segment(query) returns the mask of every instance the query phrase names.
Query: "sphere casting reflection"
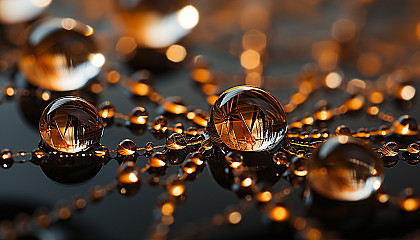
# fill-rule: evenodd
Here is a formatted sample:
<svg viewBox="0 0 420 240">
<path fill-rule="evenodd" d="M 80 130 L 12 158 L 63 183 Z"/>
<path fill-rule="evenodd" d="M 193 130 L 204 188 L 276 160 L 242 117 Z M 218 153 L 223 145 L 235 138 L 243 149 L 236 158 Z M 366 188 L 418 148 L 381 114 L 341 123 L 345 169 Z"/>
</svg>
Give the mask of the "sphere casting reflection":
<svg viewBox="0 0 420 240">
<path fill-rule="evenodd" d="M 104 56 L 98 52 L 97 46 L 92 37 L 93 29 L 89 26 L 81 23 L 73 19 L 67 18 L 62 19 L 58 18 L 55 18 L 39 22 L 34 25 L 25 32 L 22 37 L 25 42 L 21 47 L 22 57 L 19 63 L 19 69 L 29 82 L 35 86 L 54 91 L 67 91 L 77 89 L 82 87 L 90 80 L 98 75 L 105 61 Z"/>
</svg>

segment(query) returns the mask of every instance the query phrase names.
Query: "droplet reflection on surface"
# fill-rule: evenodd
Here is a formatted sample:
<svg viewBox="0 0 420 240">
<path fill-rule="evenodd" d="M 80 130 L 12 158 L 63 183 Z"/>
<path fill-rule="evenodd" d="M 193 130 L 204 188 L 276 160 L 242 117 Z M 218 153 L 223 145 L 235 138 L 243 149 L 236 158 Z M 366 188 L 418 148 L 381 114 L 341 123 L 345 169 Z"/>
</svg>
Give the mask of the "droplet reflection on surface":
<svg viewBox="0 0 420 240">
<path fill-rule="evenodd" d="M 343 201 L 356 201 L 366 199 L 381 186 L 383 179 L 382 161 L 378 156 L 370 147 L 366 145 L 360 140 L 342 134 L 341 136 L 330 138 L 317 149 L 312 155 L 309 166 L 308 180 L 312 189 L 324 196 L 331 199 Z"/>
<path fill-rule="evenodd" d="M 273 149 L 280 143 L 286 133 L 287 127 L 286 115 L 281 105 L 276 98 L 266 91 L 262 89 L 250 86 L 238 86 L 225 91 L 218 99 L 212 107 L 209 119 L 207 130 L 211 137 L 216 141 L 220 140 L 230 148 L 242 151 L 264 151 Z"/>
<path fill-rule="evenodd" d="M 19 63 L 20 70 L 30 83 L 38 87 L 54 91 L 69 91 L 83 87 L 89 80 L 98 75 L 105 61 L 105 57 L 98 51 L 97 46 L 92 37 L 93 29 L 89 26 L 69 18 L 54 18 L 34 24 L 23 36 L 25 42 L 21 48 L 22 57 Z"/>
<path fill-rule="evenodd" d="M 39 124 L 39 130 L 42 138 L 45 143 L 52 148 L 58 151 L 69 153 L 74 153 L 86 150 L 95 145 L 98 145 L 103 132 L 103 126 L 102 119 L 95 107 L 82 98 L 71 96 L 61 98 L 57 99 L 47 106 L 41 116 Z"/>
</svg>

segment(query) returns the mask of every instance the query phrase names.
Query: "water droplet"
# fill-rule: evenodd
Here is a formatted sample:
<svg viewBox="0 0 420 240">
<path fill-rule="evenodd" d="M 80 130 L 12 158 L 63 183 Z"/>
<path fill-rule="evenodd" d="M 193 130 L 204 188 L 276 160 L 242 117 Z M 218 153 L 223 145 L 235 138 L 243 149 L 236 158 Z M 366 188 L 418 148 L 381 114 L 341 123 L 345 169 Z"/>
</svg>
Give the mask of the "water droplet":
<svg viewBox="0 0 420 240">
<path fill-rule="evenodd" d="M 57 99 L 49 104 L 43 112 L 39 122 L 39 130 L 43 141 L 55 150 L 68 153 L 74 153 L 86 150 L 93 146 L 98 144 L 103 132 L 103 126 L 102 119 L 95 107 L 82 98 L 71 96 L 61 98 Z"/>
<path fill-rule="evenodd" d="M 166 131 L 168 126 L 168 122 L 166 118 L 163 116 L 157 116 L 153 122 L 153 128 L 154 132 L 159 133 L 167 132 Z"/>
<path fill-rule="evenodd" d="M 100 103 L 99 108 L 98 106 L 100 116 L 105 119 L 113 118 L 115 114 L 115 107 L 108 101 L 106 101 L 101 104 Z"/>
<path fill-rule="evenodd" d="M 324 143 L 313 153 L 309 163 L 309 173 L 307 178 L 313 190 L 330 199 L 345 201 L 357 201 L 367 198 L 381 186 L 383 179 L 382 162 L 374 151 L 370 147 L 360 140 L 347 136 L 341 135 L 337 137 L 330 138 Z"/>
<path fill-rule="evenodd" d="M 69 18 L 64 19 L 54 18 L 35 24 L 26 34 L 26 42 L 22 48 L 22 57 L 19 63 L 20 70 L 30 83 L 38 87 L 54 91 L 69 91 L 83 87 L 88 81 L 98 75 L 105 60 L 104 56 L 98 52 L 98 48 L 92 37 L 92 28 L 88 26 Z"/>
<path fill-rule="evenodd" d="M 396 156 L 398 154 L 399 150 L 398 144 L 394 142 L 387 142 L 382 146 L 380 150 L 383 156 L 391 157 L 392 156 Z"/>
<path fill-rule="evenodd" d="M 136 107 L 130 111 L 129 116 L 129 120 L 131 124 L 140 125 L 142 125 L 147 124 L 147 120 L 149 116 L 148 113 L 145 108 L 141 107 Z"/>
<path fill-rule="evenodd" d="M 418 127 L 416 119 L 412 117 L 407 115 L 404 115 L 400 117 L 395 121 L 394 122 L 390 130 L 394 133 L 398 135 L 405 136 L 410 136 L 417 135 L 418 133 Z"/>
<path fill-rule="evenodd" d="M 282 141 L 287 129 L 286 116 L 283 108 L 276 98 L 266 91 L 259 88 L 248 86 L 240 86 L 229 89 L 220 96 L 211 109 L 207 130 L 211 137 L 217 142 L 222 142 L 232 149 L 243 151 L 264 151 L 273 149 Z"/>
<path fill-rule="evenodd" d="M 173 134 L 169 136 L 166 140 L 166 146 L 171 149 L 176 150 L 184 149 L 187 145 L 187 143 L 186 139 L 184 135 L 180 133 L 173 133 Z"/>
</svg>

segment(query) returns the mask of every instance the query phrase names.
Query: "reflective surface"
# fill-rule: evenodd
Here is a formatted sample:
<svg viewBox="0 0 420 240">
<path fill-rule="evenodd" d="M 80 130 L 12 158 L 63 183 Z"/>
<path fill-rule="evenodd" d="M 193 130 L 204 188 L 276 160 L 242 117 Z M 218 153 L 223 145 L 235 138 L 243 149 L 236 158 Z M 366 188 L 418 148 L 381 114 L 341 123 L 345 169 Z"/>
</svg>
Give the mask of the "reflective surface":
<svg viewBox="0 0 420 240">
<path fill-rule="evenodd" d="M 68 18 L 63 19 L 55 18 L 34 24 L 22 37 L 25 42 L 21 48 L 22 56 L 19 63 L 20 70 L 30 83 L 38 87 L 55 91 L 68 91 L 83 87 L 86 83 L 100 72 L 101 68 L 105 61 L 104 56 L 98 52 L 97 46 L 92 37 L 93 29 L 89 26 Z"/>
<path fill-rule="evenodd" d="M 93 146 L 98 144 L 102 135 L 103 129 L 102 119 L 95 107 L 82 98 L 69 96 L 58 99 L 49 104 L 42 114 L 39 124 L 39 130 L 42 138 L 45 143 L 52 148 L 58 151 L 69 153 L 74 153 L 86 150 Z"/>
<path fill-rule="evenodd" d="M 8 24 L 12 24 L 30 20 L 38 16 L 45 8 L 49 6 L 52 0 L 0 0 L 0 22 Z"/>
<path fill-rule="evenodd" d="M 364 199 L 368 197 L 381 186 L 383 179 L 382 160 L 371 149 L 371 148 L 358 139 L 343 135 L 329 139 L 313 154 L 309 164 L 309 170 L 308 179 L 312 189 L 324 196 L 331 199 L 345 201 L 356 201 Z"/>
<path fill-rule="evenodd" d="M 240 86 L 229 89 L 220 96 L 211 109 L 208 126 L 207 130 L 213 140 L 222 142 L 232 149 L 243 151 L 264 151 L 273 149 L 280 143 L 284 136 L 287 129 L 286 116 L 282 106 L 275 97 L 268 92 L 262 89 L 250 86 Z"/>
</svg>

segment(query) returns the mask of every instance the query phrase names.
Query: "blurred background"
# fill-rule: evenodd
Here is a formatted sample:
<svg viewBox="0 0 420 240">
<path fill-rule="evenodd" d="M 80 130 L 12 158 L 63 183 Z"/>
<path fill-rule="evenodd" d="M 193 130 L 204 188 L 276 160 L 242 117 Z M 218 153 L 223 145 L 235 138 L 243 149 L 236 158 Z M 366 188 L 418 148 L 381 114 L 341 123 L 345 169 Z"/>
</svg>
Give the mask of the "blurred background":
<svg viewBox="0 0 420 240">
<path fill-rule="evenodd" d="M 158 104 L 142 96 L 143 89 L 133 84 L 145 80 L 163 97 L 180 96 L 189 108 L 198 108 L 208 112 L 217 95 L 235 85 L 248 84 L 268 89 L 282 103 L 288 113 L 288 122 L 304 118 L 320 100 L 327 100 L 333 108 L 341 106 L 349 96 L 364 95 L 361 110 L 338 117 L 327 126 L 331 131 L 343 123 L 352 129 L 365 128 L 376 128 L 389 122 L 367 117 L 364 108 L 370 104 L 395 117 L 408 114 L 419 120 L 419 102 L 416 93 L 420 71 L 420 2 L 413 0 L 396 1 L 388 0 L 260 0 L 205 1 L 159 0 L 0 0 L 0 85 L 3 90 L 0 107 L 0 149 L 8 148 L 14 152 L 36 149 L 40 140 L 38 121 L 44 107 L 55 97 L 67 95 L 81 95 L 98 106 L 105 101 L 110 101 L 119 113 L 127 114 L 133 107 L 140 106 L 146 108 L 151 119 L 166 113 L 171 125 L 182 121 L 187 127 L 195 124 L 181 116 L 168 114 Z M 130 197 L 122 196 L 117 192 L 73 215 L 71 219 L 44 229 L 36 229 L 27 239 L 147 239 L 154 221 L 156 202 L 163 190 L 157 187 L 142 186 L 138 193 Z M 30 212 L 42 206 L 50 208 L 87 194 L 97 185 L 104 186 L 115 181 L 117 161 L 110 161 L 92 178 L 77 184 L 60 184 L 45 175 L 39 166 L 32 164 L 16 164 L 9 169 L 0 169 L 0 219 L 11 219 L 21 212 Z M 235 193 L 221 186 L 207 167 L 196 180 L 187 186 L 186 201 L 177 208 L 174 225 L 170 228 L 168 239 L 181 239 L 212 219 L 215 214 L 223 213 L 226 207 L 239 201 Z M 356 233 L 368 238 L 413 238 L 419 236 L 418 227 L 413 225 L 419 218 L 417 213 L 407 224 L 398 208 L 388 208 L 371 217 L 361 216 Z M 203 232 L 194 238 L 211 239 L 304 238 L 296 234 L 270 227 L 257 210 L 253 209 L 243 217 L 241 224 L 222 227 L 215 232 Z M 408 187 L 420 191 L 419 167 L 400 162 L 395 167 L 385 169 L 384 187 L 393 195 Z M 164 144 L 165 139 L 156 139 L 148 130 L 140 135 L 119 124 L 105 128 L 101 143 L 113 150 L 122 139 L 130 138 L 140 147 L 151 141 L 157 145 Z M 49 47 L 49 39 L 59 39 L 61 45 L 51 51 L 65 51 L 65 59 L 74 57 L 71 63 L 63 64 L 64 59 L 43 59 L 44 49 Z M 287 201 L 296 213 L 307 216 L 301 189 L 291 195 Z M 51 83 L 77 75 L 81 83 L 68 87 Z M 78 33 L 74 35 L 54 34 L 53 28 L 63 28 Z M 141 167 L 147 163 L 147 157 L 139 156 L 136 163 Z M 287 182 L 282 178 L 272 188 L 280 190 Z M 179 166 L 170 166 L 168 174 L 177 172 Z M 9 86 L 19 94 L 8 94 Z M 356 237 L 338 233 L 339 238 Z M 39 57 L 34 61 L 30 56 Z"/>
</svg>

